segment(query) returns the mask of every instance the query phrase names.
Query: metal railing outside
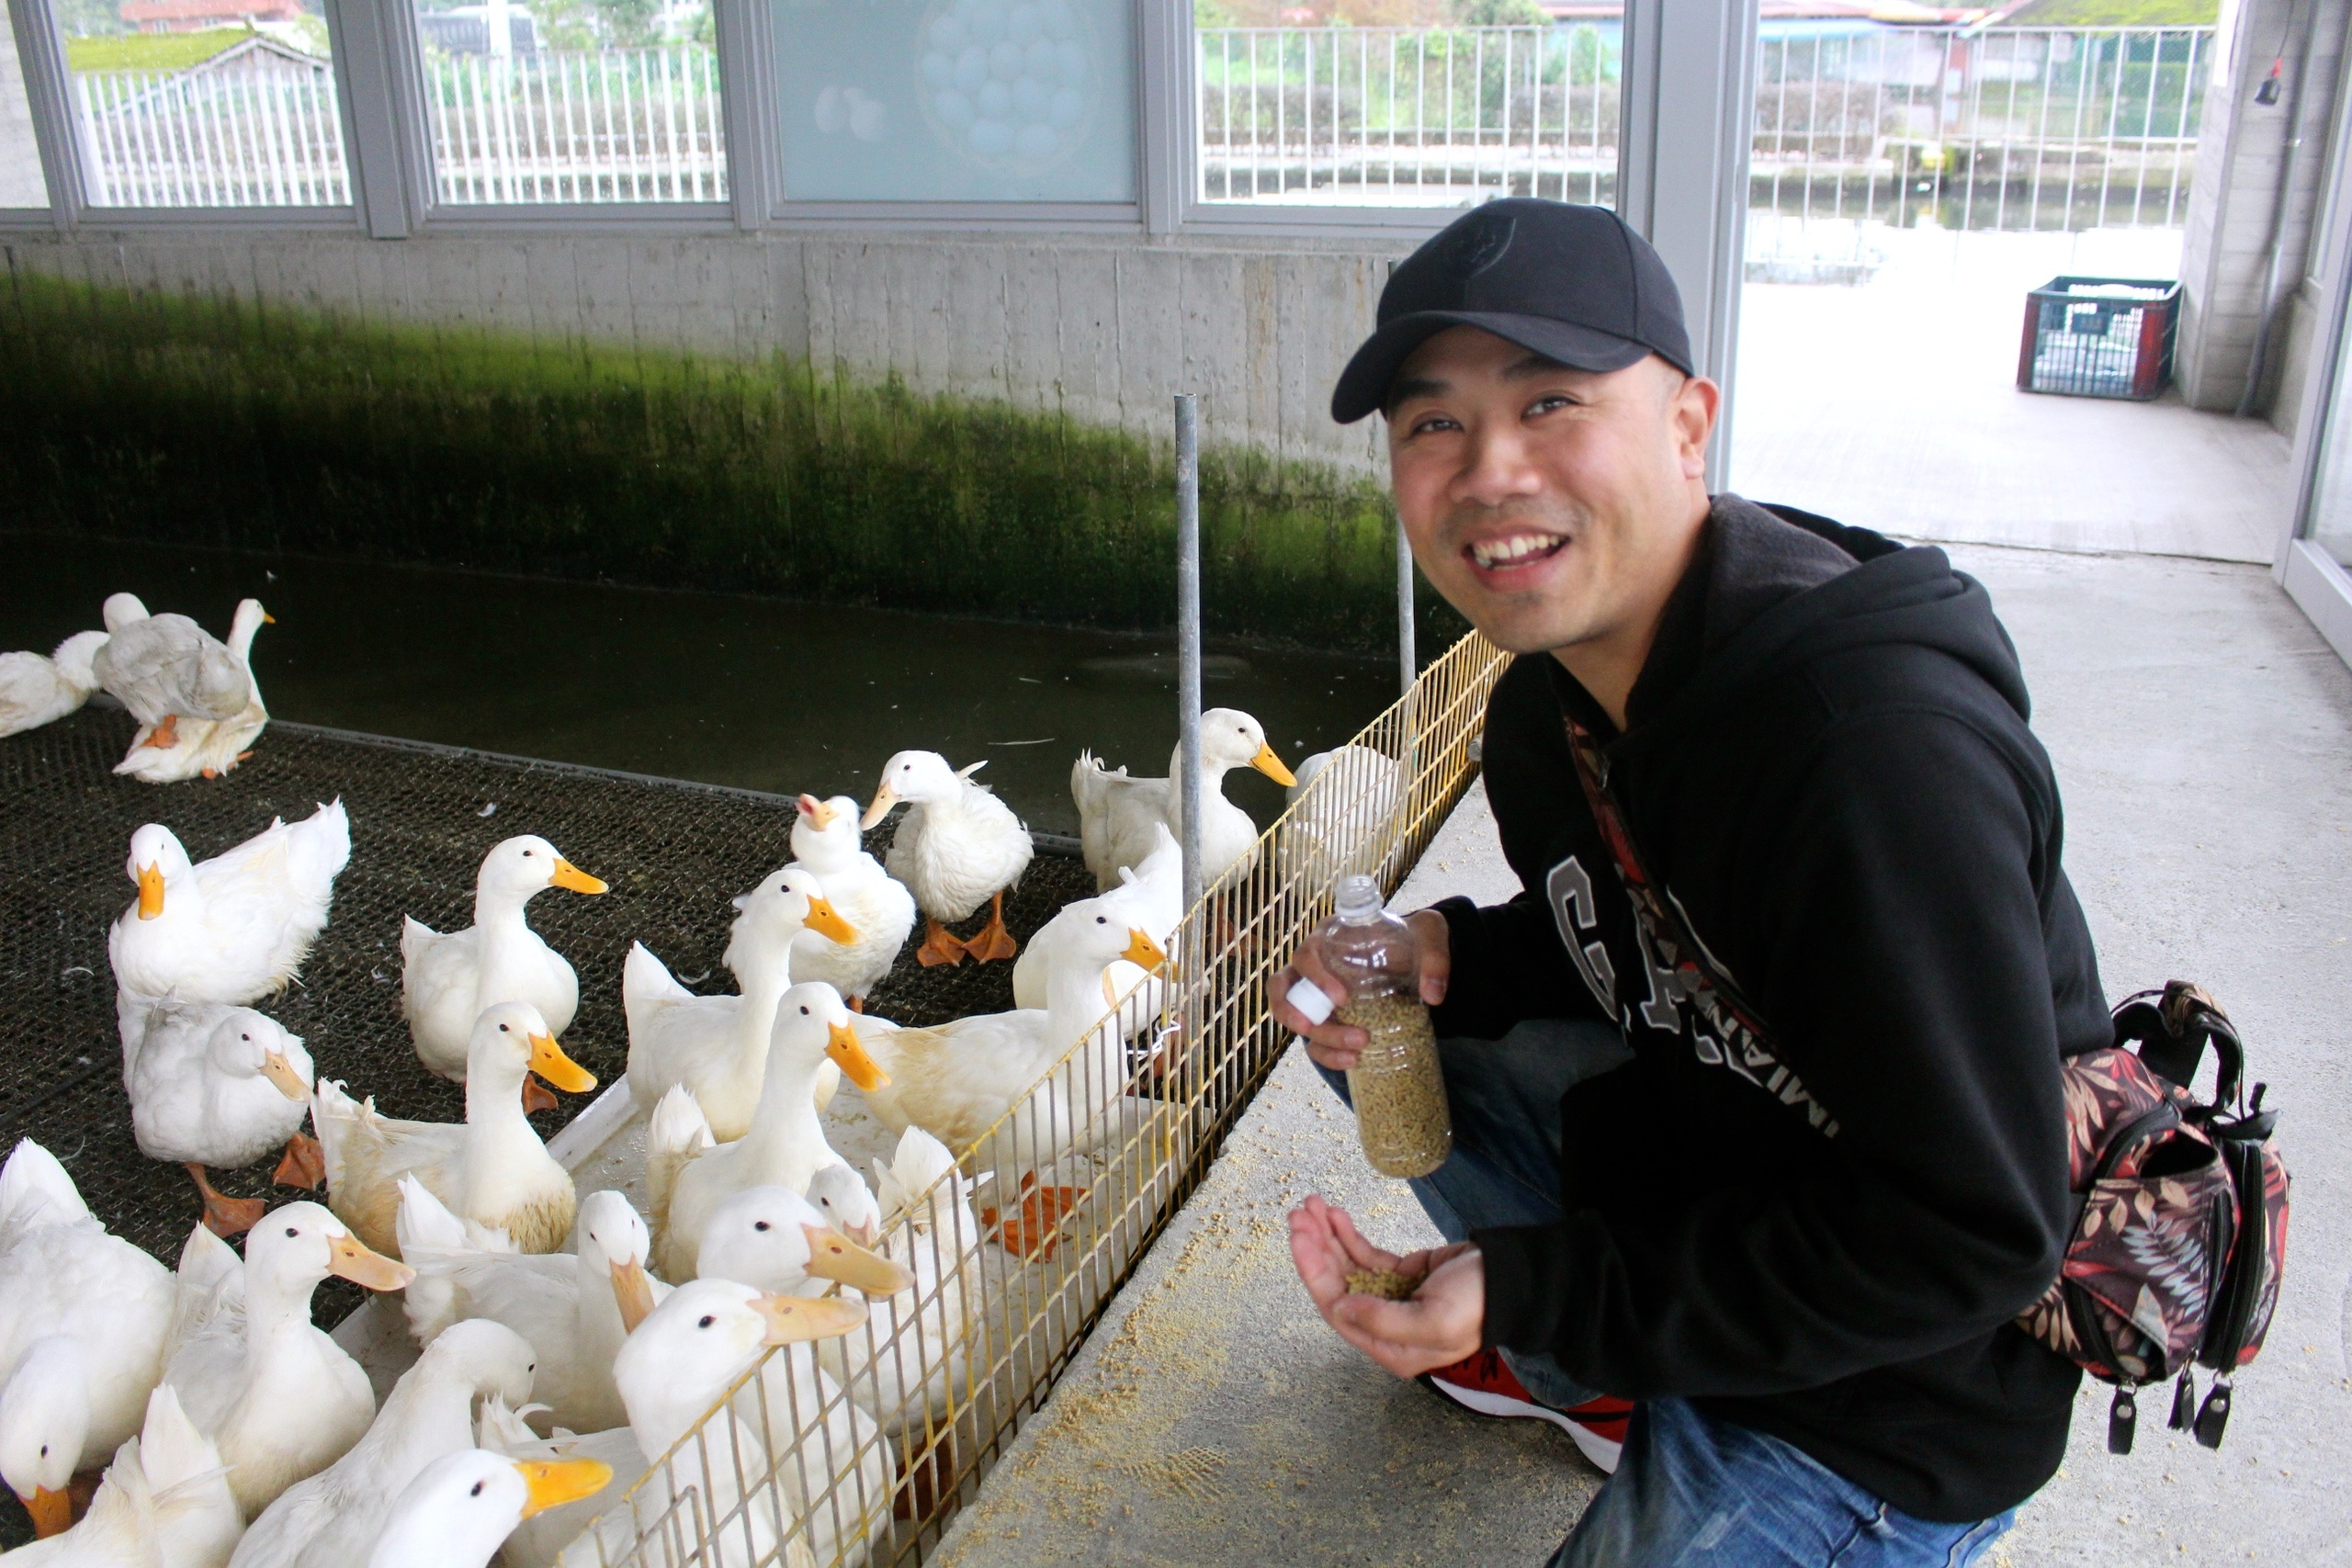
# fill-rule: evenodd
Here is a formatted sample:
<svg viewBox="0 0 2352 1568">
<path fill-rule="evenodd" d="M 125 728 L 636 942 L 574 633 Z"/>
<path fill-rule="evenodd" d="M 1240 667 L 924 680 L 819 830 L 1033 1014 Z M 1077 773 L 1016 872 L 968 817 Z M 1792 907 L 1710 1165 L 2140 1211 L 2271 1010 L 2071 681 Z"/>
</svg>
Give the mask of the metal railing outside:
<svg viewBox="0 0 2352 1568">
<path fill-rule="evenodd" d="M 1786 218 L 2015 230 L 2182 225 L 2214 28 L 1974 28 L 1887 26 L 1857 21 L 1766 32 L 1760 37 L 1750 205 Z M 1196 35 L 1198 195 L 1206 202 L 1455 206 L 1508 194 L 1605 203 L 1614 200 L 1619 99 L 1617 33 L 1587 23 L 1555 27 L 1200 28 Z M 1768 252 L 1780 234 L 1769 221 L 1753 227 Z"/>
<path fill-rule="evenodd" d="M 1595 28 L 1510 26 L 1436 29 L 1385 28 L 1204 28 L 1196 30 L 1196 132 L 1201 200 L 1216 202 L 1321 202 L 1355 205 L 1455 205 L 1487 195 L 1538 196 L 1588 203 L 1614 202 L 1619 112 L 1614 39 Z"/>
<path fill-rule="evenodd" d="M 506 57 L 428 52 L 424 72 L 437 198 L 451 204 L 723 201 L 729 193 L 717 52 L 705 45 L 545 51 Z M 312 70 L 80 71 L 73 79 L 93 204 L 112 207 L 230 207 L 347 204 L 351 198 L 334 72 L 321 60 Z"/>
<path fill-rule="evenodd" d="M 582 203 L 724 200 L 728 187 L 718 60 L 711 47 L 684 45 L 594 51 L 548 51 L 505 56 L 455 54 L 432 57 L 426 74 L 437 196 L 447 203 Z"/>
<path fill-rule="evenodd" d="M 72 85 L 82 133 L 90 203 L 103 207 L 340 206 L 351 201 L 337 96 L 332 71 L 322 60 L 313 69 L 238 68 L 174 72 L 123 70 L 75 73 Z"/>
<path fill-rule="evenodd" d="M 843 1340 L 771 1351 L 564 1554 L 567 1568 L 667 1568 L 920 1562 L 1054 1383 L 1143 1251 L 1174 1214 L 1288 1042 L 1268 1015 L 1267 984 L 1298 940 L 1328 913 L 1338 875 L 1369 870 L 1393 891 L 1467 786 L 1487 694 L 1508 659 L 1475 634 L 1424 671 L 1410 692 L 1334 756 L 1245 860 L 1211 886 L 1176 931 L 1167 981 L 1137 987 L 933 1184 L 886 1217 L 881 1247 L 916 1274 L 913 1291 L 869 1304 L 869 1322 Z"/>
</svg>

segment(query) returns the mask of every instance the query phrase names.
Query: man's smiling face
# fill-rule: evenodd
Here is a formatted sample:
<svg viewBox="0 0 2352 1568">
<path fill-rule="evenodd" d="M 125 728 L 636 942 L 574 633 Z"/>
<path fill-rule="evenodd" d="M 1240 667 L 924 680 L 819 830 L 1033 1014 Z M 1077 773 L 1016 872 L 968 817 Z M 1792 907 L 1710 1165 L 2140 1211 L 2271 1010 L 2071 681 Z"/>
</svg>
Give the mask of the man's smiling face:
<svg viewBox="0 0 2352 1568">
<path fill-rule="evenodd" d="M 1398 368 L 1387 406 L 1393 486 L 1400 517 L 1421 570 L 1436 588 L 1497 645 L 1516 654 L 1555 650 L 1639 631 L 1643 641 L 1687 561 L 1697 517 L 1704 514 L 1704 448 L 1718 398 L 1713 383 L 1689 377 L 1655 355 L 1609 374 L 1568 369 L 1477 328 L 1456 326 L 1430 338 Z"/>
</svg>

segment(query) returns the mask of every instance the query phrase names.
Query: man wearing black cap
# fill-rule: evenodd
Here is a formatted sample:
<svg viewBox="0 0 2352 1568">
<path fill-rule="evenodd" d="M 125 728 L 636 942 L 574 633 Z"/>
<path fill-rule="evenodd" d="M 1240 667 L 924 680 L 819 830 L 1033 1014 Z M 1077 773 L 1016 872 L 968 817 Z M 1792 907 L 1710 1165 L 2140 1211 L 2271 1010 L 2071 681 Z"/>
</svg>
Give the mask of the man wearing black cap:
<svg viewBox="0 0 2352 1568">
<path fill-rule="evenodd" d="M 1483 769 L 1502 846 L 1526 891 L 1494 908 L 1454 898 L 1412 916 L 1453 1113 L 1454 1154 L 1414 1190 L 1450 1245 L 1401 1258 L 1369 1246 L 1343 1213 L 1314 1198 L 1291 1217 L 1294 1259 L 1326 1319 L 1374 1359 L 1484 1414 L 1551 1419 L 1613 1474 L 1555 1561 L 1573 1564 L 1959 1564 L 1973 1561 L 2059 1463 L 2078 1372 L 2013 1325 L 2055 1276 L 2071 1214 L 2059 1060 L 2109 1041 L 2089 933 L 2060 864 L 2061 810 L 2013 650 L 1982 589 L 1934 550 L 1705 489 L 1704 459 L 1720 393 L 1695 371 L 1673 282 L 1651 247 L 1604 209 L 1503 199 L 1459 220 L 1397 267 L 1332 403 L 1340 421 L 1385 414 L 1397 511 L 1424 575 L 1514 661 L 1489 700 Z M 1308 1021 L 1283 1000 L 1275 1009 L 1341 1093 L 1362 1032 Z M 1345 1293 L 1345 1270 L 1387 1267 L 1420 1281 L 1406 1303 Z M 1339 997 L 1311 942 L 1292 962 Z"/>
</svg>

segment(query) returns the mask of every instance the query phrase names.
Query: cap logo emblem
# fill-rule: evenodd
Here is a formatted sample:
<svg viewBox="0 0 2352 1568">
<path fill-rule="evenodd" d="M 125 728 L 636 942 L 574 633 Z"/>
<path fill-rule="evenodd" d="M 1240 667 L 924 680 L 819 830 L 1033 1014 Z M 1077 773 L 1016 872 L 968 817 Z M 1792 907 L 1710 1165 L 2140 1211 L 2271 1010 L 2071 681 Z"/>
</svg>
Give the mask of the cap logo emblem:
<svg viewBox="0 0 2352 1568">
<path fill-rule="evenodd" d="M 1487 269 L 1506 253 L 1515 237 L 1516 217 L 1509 214 L 1488 214 L 1464 223 L 1446 240 L 1442 260 L 1446 271 L 1464 282 Z"/>
</svg>

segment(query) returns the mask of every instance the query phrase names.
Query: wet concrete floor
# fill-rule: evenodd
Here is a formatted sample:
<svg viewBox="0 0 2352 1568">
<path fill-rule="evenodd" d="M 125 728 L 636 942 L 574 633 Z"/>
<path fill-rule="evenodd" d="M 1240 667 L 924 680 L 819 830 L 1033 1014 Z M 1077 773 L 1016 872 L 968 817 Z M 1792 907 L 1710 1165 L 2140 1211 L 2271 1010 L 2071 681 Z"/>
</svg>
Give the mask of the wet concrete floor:
<svg viewBox="0 0 2352 1568">
<path fill-rule="evenodd" d="M 781 601 L 43 535 L 0 534 L 12 570 L 0 575 L 0 649 L 49 649 L 71 632 L 97 626 L 104 595 L 125 588 L 223 634 L 237 598 L 258 596 L 277 619 L 257 637 L 253 660 L 266 703 L 280 719 L 762 790 L 866 795 L 886 757 L 903 747 L 937 749 L 959 765 L 987 759 L 982 776 L 1038 831 L 1077 832 L 1067 775 L 1081 747 L 1139 773 L 1162 773 L 1177 736 L 1171 638 Z M 1286 761 L 1342 743 L 1396 696 L 1392 659 L 1216 644 L 1204 668 L 1206 701 L 1254 713 Z M 1227 795 L 1263 824 L 1281 809 L 1281 791 L 1246 770 L 1227 779 Z"/>
</svg>

